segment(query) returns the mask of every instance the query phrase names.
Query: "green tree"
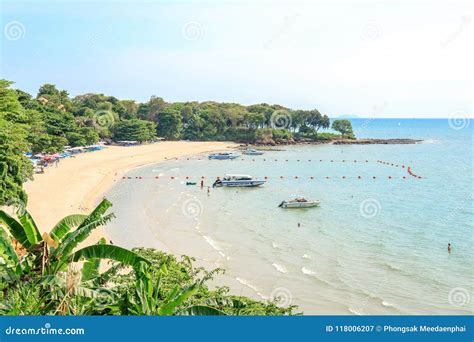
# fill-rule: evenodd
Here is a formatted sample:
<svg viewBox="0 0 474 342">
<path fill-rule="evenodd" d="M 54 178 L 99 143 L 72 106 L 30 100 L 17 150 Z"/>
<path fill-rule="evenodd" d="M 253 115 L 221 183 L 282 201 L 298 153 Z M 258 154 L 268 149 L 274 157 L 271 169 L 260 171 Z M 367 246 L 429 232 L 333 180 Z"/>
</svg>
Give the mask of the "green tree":
<svg viewBox="0 0 474 342">
<path fill-rule="evenodd" d="M 139 106 L 137 114 L 138 118 L 145 120 L 156 122 L 157 120 L 158 113 L 164 109 L 167 105 L 165 101 L 160 97 L 152 96 L 148 102 L 144 103 Z"/>
<path fill-rule="evenodd" d="M 342 120 L 335 120 L 332 124 L 332 129 L 336 131 L 340 132 L 343 137 L 349 137 L 349 138 L 353 137 L 353 132 L 351 122 L 348 120 L 344 119 Z"/>
<path fill-rule="evenodd" d="M 18 99 L 18 93 L 14 90 L 10 89 L 12 82 L 4 80 L 0 80 L 0 205 L 19 205 L 26 204 L 27 196 L 22 187 L 23 183 L 30 179 L 32 174 L 32 164 L 24 157 L 24 153 L 29 151 L 30 145 L 27 140 L 29 127 L 26 123 L 27 117 L 25 112 Z"/>
<path fill-rule="evenodd" d="M 137 141 L 141 142 L 146 141 L 150 141 L 156 138 L 156 124 L 150 121 L 135 119 L 130 120 L 124 120 L 120 121 L 113 126 L 113 137 L 115 141 L 121 141 L 125 140 L 132 141 Z"/>
<path fill-rule="evenodd" d="M 159 112 L 157 119 L 158 121 L 158 135 L 165 138 L 170 139 L 175 139 L 179 138 L 181 133 L 182 127 L 182 120 L 181 111 L 170 106 Z"/>
<path fill-rule="evenodd" d="M 23 154 L 28 151 L 30 146 L 26 139 L 27 137 L 27 131 L 25 127 L 19 124 L 0 119 L 0 205 L 25 205 L 27 201 L 27 195 L 22 187 L 23 183 L 32 178 L 32 165 L 29 161 Z"/>
</svg>

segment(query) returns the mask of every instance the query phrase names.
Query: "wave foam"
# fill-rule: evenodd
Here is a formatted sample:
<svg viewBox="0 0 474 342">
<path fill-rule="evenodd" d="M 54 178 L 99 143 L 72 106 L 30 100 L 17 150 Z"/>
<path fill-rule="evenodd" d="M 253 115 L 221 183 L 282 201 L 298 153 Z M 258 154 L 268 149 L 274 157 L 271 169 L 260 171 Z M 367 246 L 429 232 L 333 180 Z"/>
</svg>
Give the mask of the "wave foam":
<svg viewBox="0 0 474 342">
<path fill-rule="evenodd" d="M 301 270 L 303 274 L 310 275 L 314 275 L 317 274 L 313 271 L 305 267 L 302 267 Z"/>
<path fill-rule="evenodd" d="M 281 265 L 274 263 L 272 263 L 272 266 L 278 271 L 282 273 L 287 273 L 287 270 Z"/>
</svg>

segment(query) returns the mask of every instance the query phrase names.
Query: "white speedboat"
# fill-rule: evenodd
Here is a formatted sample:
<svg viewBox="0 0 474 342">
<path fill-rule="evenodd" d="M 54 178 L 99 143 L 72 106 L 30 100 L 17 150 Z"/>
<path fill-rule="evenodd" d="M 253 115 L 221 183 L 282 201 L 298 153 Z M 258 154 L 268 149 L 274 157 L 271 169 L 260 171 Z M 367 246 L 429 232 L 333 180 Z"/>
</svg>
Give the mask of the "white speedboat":
<svg viewBox="0 0 474 342">
<path fill-rule="evenodd" d="M 262 185 L 267 181 L 262 180 L 254 179 L 252 176 L 248 175 L 231 174 L 227 174 L 223 179 L 218 179 L 214 182 L 213 187 L 254 187 Z"/>
<path fill-rule="evenodd" d="M 264 152 L 259 150 L 253 149 L 247 149 L 247 150 L 243 152 L 243 154 L 248 155 L 263 155 L 264 153 Z"/>
<path fill-rule="evenodd" d="M 216 159 L 220 160 L 233 159 L 238 158 L 240 155 L 240 153 L 234 152 L 221 152 L 219 153 L 213 153 L 208 156 L 209 159 Z"/>
<path fill-rule="evenodd" d="M 278 207 L 291 209 L 292 208 L 305 208 L 318 207 L 320 204 L 320 202 L 316 200 L 309 200 L 303 197 L 299 197 L 286 201 L 282 201 Z"/>
</svg>

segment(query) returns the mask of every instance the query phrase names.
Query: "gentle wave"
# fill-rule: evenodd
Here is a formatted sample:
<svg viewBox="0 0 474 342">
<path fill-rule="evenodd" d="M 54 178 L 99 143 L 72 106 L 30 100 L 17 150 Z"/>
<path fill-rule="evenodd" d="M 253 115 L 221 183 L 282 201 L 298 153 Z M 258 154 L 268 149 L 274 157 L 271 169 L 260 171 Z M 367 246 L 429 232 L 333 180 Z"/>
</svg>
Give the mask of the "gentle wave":
<svg viewBox="0 0 474 342">
<path fill-rule="evenodd" d="M 301 270 L 303 274 L 310 275 L 314 275 L 317 273 L 305 267 L 302 267 Z"/>
<path fill-rule="evenodd" d="M 210 237 L 208 236 L 203 235 L 204 240 L 215 250 L 217 251 L 219 255 L 220 255 L 228 260 L 230 260 L 230 256 L 229 258 L 222 250 L 217 242 Z"/>
<path fill-rule="evenodd" d="M 287 270 L 281 265 L 274 263 L 272 263 L 272 266 L 278 271 L 282 273 L 287 273 Z"/>
<path fill-rule="evenodd" d="M 252 284 L 248 281 L 242 278 L 237 277 L 234 279 L 240 283 L 245 286 L 246 286 L 251 289 L 261 298 L 265 300 L 269 298 L 266 296 L 265 296 L 259 292 L 257 287 L 256 286 Z"/>
<path fill-rule="evenodd" d="M 365 315 L 367 314 L 363 312 L 363 309 L 359 308 L 349 307 L 348 310 L 349 312 L 354 314 L 357 315 Z"/>
</svg>

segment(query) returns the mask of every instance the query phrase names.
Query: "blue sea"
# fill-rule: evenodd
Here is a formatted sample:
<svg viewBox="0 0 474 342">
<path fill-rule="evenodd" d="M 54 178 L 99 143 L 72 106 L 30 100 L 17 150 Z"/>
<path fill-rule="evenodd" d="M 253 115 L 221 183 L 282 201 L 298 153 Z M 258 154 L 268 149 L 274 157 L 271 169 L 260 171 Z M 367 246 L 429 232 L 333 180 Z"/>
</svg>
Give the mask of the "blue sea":
<svg viewBox="0 0 474 342">
<path fill-rule="evenodd" d="M 233 161 L 208 160 L 205 156 L 191 156 L 132 170 L 107 195 L 113 202 L 117 219 L 107 226 L 107 232 L 114 243 L 128 247 L 144 246 L 158 248 L 175 254 L 195 257 L 197 264 L 207 268 L 222 267 L 227 273 L 216 277 L 213 284 L 230 286 L 232 294 L 249 296 L 264 300 L 276 300 L 279 305 L 296 305 L 306 314 L 473 314 L 474 304 L 473 125 L 469 120 L 427 119 L 351 119 L 356 136 L 372 138 L 406 138 L 423 139 L 423 143 L 411 145 L 304 145 L 279 147 L 280 151 L 267 151 L 263 156 L 244 156 Z M 240 173 L 268 179 L 263 187 L 252 189 L 218 188 L 207 190 L 217 176 L 221 177 L 227 173 Z M 279 202 L 299 194 L 322 202 L 319 208 L 286 210 L 278 207 Z M 186 186 L 185 181 L 198 181 L 196 186 Z M 409 176 L 408 167 L 421 178 Z M 198 186 L 203 175 L 205 188 Z M 448 242 L 453 248 L 448 252 Z"/>
</svg>

